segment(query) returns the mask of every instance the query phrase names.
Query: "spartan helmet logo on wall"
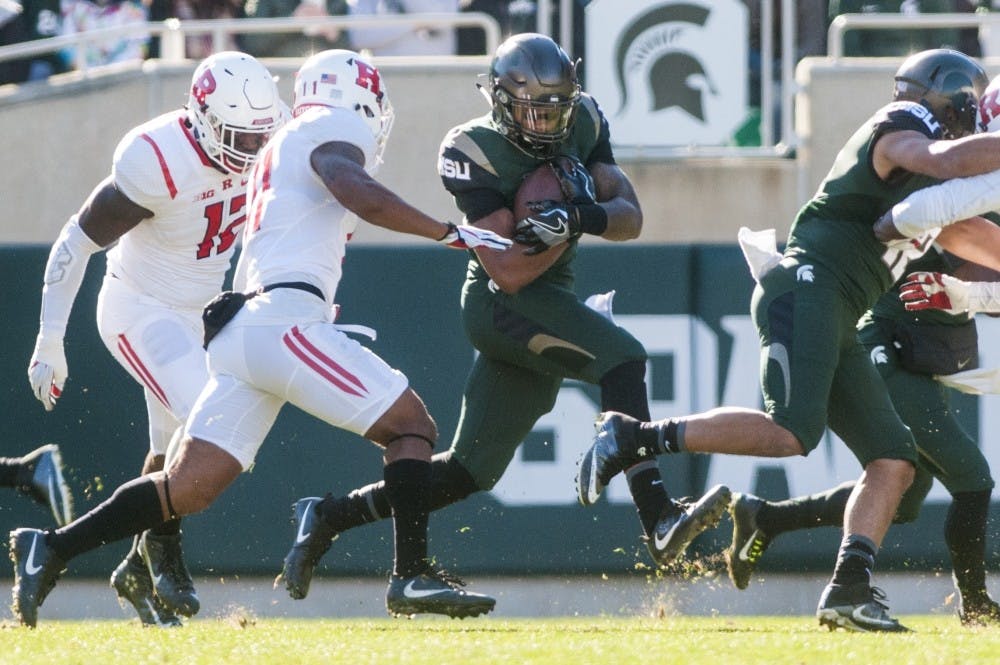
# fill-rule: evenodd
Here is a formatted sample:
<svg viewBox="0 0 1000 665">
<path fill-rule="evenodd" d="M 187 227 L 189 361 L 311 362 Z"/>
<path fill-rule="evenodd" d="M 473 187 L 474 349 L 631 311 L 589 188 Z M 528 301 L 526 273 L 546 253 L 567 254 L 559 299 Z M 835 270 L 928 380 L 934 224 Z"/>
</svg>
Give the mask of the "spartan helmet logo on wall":
<svg viewBox="0 0 1000 665">
<path fill-rule="evenodd" d="M 621 103 L 618 114 L 622 113 L 628 104 L 629 93 L 625 71 L 646 70 L 651 96 L 651 111 L 657 111 L 676 106 L 699 120 L 705 120 L 703 104 L 705 94 L 718 95 L 697 55 L 686 49 L 674 49 L 670 47 L 671 33 L 677 30 L 673 23 L 686 23 L 699 27 L 703 27 L 711 12 L 705 7 L 687 4 L 676 4 L 654 8 L 635 18 L 632 23 L 620 36 L 615 50 L 617 82 L 620 90 Z"/>
<path fill-rule="evenodd" d="M 583 61 L 586 68 L 586 88 L 605 108 L 612 127 L 612 140 L 619 145 L 653 146 L 657 145 L 726 144 L 747 116 L 749 16 L 743 0 L 591 0 L 584 12 L 588 39 Z"/>
</svg>

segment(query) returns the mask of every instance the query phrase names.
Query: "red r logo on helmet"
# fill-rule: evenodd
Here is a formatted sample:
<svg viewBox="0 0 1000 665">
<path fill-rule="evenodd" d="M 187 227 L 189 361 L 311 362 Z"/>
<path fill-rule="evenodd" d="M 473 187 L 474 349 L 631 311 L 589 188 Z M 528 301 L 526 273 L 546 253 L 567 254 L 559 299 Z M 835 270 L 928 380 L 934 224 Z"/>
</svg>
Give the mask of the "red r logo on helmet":
<svg viewBox="0 0 1000 665">
<path fill-rule="evenodd" d="M 381 105 L 382 94 L 380 87 L 380 76 L 378 71 L 370 65 L 357 59 L 353 60 L 358 68 L 358 76 L 355 82 L 356 84 L 369 90 L 373 93 Z"/>
<path fill-rule="evenodd" d="M 204 106 L 207 95 L 215 92 L 217 85 L 211 70 L 206 70 L 198 79 L 194 84 L 192 88 L 192 94 L 199 103 Z"/>
</svg>

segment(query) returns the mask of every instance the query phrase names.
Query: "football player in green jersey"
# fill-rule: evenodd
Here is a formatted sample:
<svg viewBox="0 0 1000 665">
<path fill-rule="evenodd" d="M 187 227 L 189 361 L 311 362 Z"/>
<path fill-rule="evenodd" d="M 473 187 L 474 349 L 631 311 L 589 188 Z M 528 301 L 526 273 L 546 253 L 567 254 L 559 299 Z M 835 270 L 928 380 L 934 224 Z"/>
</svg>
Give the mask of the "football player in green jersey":
<svg viewBox="0 0 1000 665">
<path fill-rule="evenodd" d="M 514 238 L 521 245 L 506 253 L 473 250 L 461 296 L 465 333 L 479 352 L 464 389 L 460 421 L 450 450 L 432 457 L 432 505 L 437 509 L 494 486 L 537 420 L 553 408 L 561 382 L 568 377 L 601 386 L 601 409 L 621 412 L 642 420 L 650 419 L 645 382 L 646 351 L 636 338 L 581 302 L 573 291 L 573 263 L 579 236 L 584 233 L 622 242 L 639 236 L 643 217 L 631 182 L 615 161 L 610 143 L 608 124 L 594 99 L 579 89 L 576 66 L 554 41 L 541 34 L 523 33 L 502 42 L 491 65 L 487 93 L 493 106 L 490 113 L 453 128 L 442 141 L 438 173 L 468 223 Z M 625 472 L 652 559 L 660 564 L 675 560 L 698 534 L 716 523 L 727 507 L 731 493 L 718 485 L 693 503 L 677 503 L 668 497 L 654 456 L 636 455 Z M 300 599 L 307 593 L 313 569 L 337 532 L 391 515 L 382 482 L 339 497 L 299 500 L 293 519 L 308 537 L 298 540 L 286 556 L 281 576 L 291 596 Z M 515 194 L 524 176 L 556 157 L 565 188 L 573 192 L 564 203 L 548 202 L 516 224 L 513 212 Z"/>
<path fill-rule="evenodd" d="M 908 311 L 900 299 L 900 286 L 910 278 L 904 277 L 869 310 L 858 324 L 858 337 L 884 380 L 897 413 L 913 432 L 918 454 L 917 475 L 898 506 L 893 523 L 913 522 L 936 477 L 953 497 L 944 524 L 944 537 L 952 563 L 954 582 L 959 593 L 958 614 L 963 624 L 972 626 L 1000 624 L 1000 607 L 987 593 L 985 566 L 986 527 L 993 481 L 989 465 L 975 439 L 962 428 L 951 405 L 947 386 L 936 378 L 979 367 L 975 321 L 968 312 Z M 840 526 L 855 482 L 848 482 L 816 494 L 773 502 L 744 492 L 734 494 L 730 508 L 733 524 L 732 544 L 725 552 L 729 576 L 737 588 L 745 590 L 763 554 L 779 534 L 821 526 Z M 914 269 L 954 273 L 986 279 L 1000 279 L 1000 274 L 933 249 L 909 265 Z"/>
<path fill-rule="evenodd" d="M 581 503 L 593 503 L 609 480 L 650 447 L 661 453 L 722 453 L 775 457 L 807 454 L 817 445 L 827 425 L 843 439 L 862 465 L 864 472 L 851 493 L 843 519 L 844 533 L 833 576 L 820 598 L 816 616 L 823 625 L 855 630 L 896 632 L 906 630 L 888 611 L 883 592 L 870 584 L 877 550 L 915 473 L 917 453 L 912 434 L 894 409 L 882 379 L 856 334 L 857 320 L 906 270 L 907 263 L 930 249 L 935 234 L 885 245 L 874 237 L 873 226 L 884 212 L 911 192 L 944 179 L 987 173 L 1000 167 L 1000 135 L 975 135 L 977 104 L 989 81 L 978 63 L 956 51 L 937 49 L 910 56 L 895 74 L 894 99 L 868 119 L 845 144 L 815 196 L 802 207 L 794 223 L 781 261 L 761 276 L 752 298 L 752 315 L 761 340 L 764 411 L 723 406 L 704 413 L 652 422 L 638 421 L 618 413 L 605 413 L 595 441 L 582 459 L 577 482 Z M 979 259 L 982 234 L 1000 234 L 993 224 L 978 217 L 940 230 L 936 242 L 955 254 L 1000 269 L 996 256 Z"/>
</svg>

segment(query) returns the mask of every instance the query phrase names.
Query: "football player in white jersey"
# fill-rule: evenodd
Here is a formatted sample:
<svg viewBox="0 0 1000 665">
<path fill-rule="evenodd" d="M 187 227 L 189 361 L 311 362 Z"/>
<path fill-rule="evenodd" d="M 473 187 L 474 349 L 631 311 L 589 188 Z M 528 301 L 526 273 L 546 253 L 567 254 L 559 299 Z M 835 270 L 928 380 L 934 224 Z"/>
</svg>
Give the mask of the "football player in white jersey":
<svg viewBox="0 0 1000 665">
<path fill-rule="evenodd" d="M 96 187 L 78 212 L 70 218 L 51 250 L 45 272 L 40 327 L 28 372 L 31 387 L 47 411 L 54 409 L 69 374 L 63 344 L 68 319 L 91 253 L 107 249 L 107 270 L 98 300 L 97 321 L 102 340 L 115 358 L 143 388 L 148 412 L 150 448 L 141 472 L 161 471 L 172 437 L 177 437 L 208 377 L 200 317 L 202 306 L 220 291 L 247 214 L 247 181 L 257 153 L 287 115 L 270 72 L 249 54 L 223 51 L 204 60 L 194 72 L 187 107 L 164 114 L 132 129 L 116 147 L 111 174 Z M 132 603 L 145 625 L 179 625 L 178 615 L 191 616 L 199 610 L 199 600 L 181 554 L 179 520 L 170 520 L 137 536 L 129 553 L 110 579 L 120 598 Z"/>
<path fill-rule="evenodd" d="M 428 491 L 431 452 L 438 435 L 434 421 L 404 375 L 345 334 L 333 322 L 334 303 L 347 239 L 354 225 L 351 212 L 372 224 L 432 239 L 455 248 L 485 247 L 503 251 L 512 243 L 492 232 L 438 221 L 417 210 L 373 179 L 392 122 L 391 110 L 380 73 L 353 51 L 333 50 L 313 55 L 296 74 L 293 118 L 262 150 L 253 172 L 244 248 L 237 270 L 237 292 L 220 296 L 206 310 L 206 322 L 221 330 L 208 345 L 210 377 L 187 422 L 185 434 L 165 471 L 143 476 L 120 486 L 109 500 L 66 527 L 53 531 L 22 528 L 10 533 L 11 555 L 15 563 L 14 612 L 22 624 L 35 625 L 39 605 L 55 584 L 69 558 L 208 506 L 250 465 L 285 401 L 333 425 L 358 434 L 384 448 L 384 478 L 395 521 L 395 561 L 385 603 L 390 614 L 438 613 L 455 617 L 474 616 L 491 611 L 495 599 L 463 590 L 458 581 L 432 568 L 427 555 Z"/>
</svg>

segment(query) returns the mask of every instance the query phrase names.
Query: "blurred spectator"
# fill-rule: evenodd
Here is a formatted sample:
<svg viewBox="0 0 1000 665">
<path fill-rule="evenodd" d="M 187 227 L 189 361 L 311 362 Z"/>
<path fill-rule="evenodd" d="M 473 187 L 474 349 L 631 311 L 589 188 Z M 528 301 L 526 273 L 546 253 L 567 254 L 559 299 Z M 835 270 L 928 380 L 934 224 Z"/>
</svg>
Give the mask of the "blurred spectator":
<svg viewBox="0 0 1000 665">
<path fill-rule="evenodd" d="M 456 54 L 456 37 L 454 28 L 434 28 L 387 27 L 383 28 L 363 28 L 350 30 L 350 41 L 355 49 L 370 52 L 373 56 L 450 55 Z M 442 13 L 457 14 L 459 10 L 459 0 L 347 0 L 348 15 L 393 15 L 423 13 Z"/>
<path fill-rule="evenodd" d="M 60 0 L 24 0 L 20 3 L 13 0 L 0 0 L 0 46 L 57 36 L 61 29 Z M 0 62 L 0 84 L 21 82 L 46 79 L 51 74 L 67 71 L 66 64 L 57 52 L 20 59 Z"/>
<path fill-rule="evenodd" d="M 148 21 L 161 21 L 172 18 L 176 18 L 185 21 L 208 19 L 244 18 L 243 0 L 141 0 L 148 8 Z M 242 36 L 237 34 L 228 35 L 222 48 L 213 48 L 213 36 L 210 34 L 188 35 L 185 40 L 186 58 L 202 60 L 214 51 L 231 50 L 245 51 L 242 45 Z M 150 40 L 147 51 L 150 58 L 161 57 L 159 38 L 154 36 Z"/>
<path fill-rule="evenodd" d="M 941 29 L 906 29 L 890 30 L 849 30 L 844 35 L 844 56 L 874 56 L 879 57 L 900 56 L 931 48 L 954 48 L 973 56 L 979 56 L 981 52 L 975 30 Z M 852 13 L 917 15 L 921 14 L 967 12 L 975 11 L 978 0 L 829 0 L 829 19 L 838 15 Z"/>
<path fill-rule="evenodd" d="M 317 28 L 299 32 L 269 33 L 243 33 L 242 41 L 245 51 L 257 57 L 304 57 L 319 51 L 334 48 L 351 48 L 346 32 L 333 28 Z M 245 13 L 248 18 L 314 17 L 340 16 L 347 13 L 347 0 L 248 0 L 244 6 Z"/>
<path fill-rule="evenodd" d="M 501 0 L 460 0 L 460 11 L 464 13 L 478 12 L 487 14 L 496 19 L 500 27 L 501 31 L 505 31 L 505 27 L 508 23 L 508 8 L 509 2 Z M 457 32 L 457 42 L 456 53 L 460 55 L 493 55 L 487 52 L 486 37 L 483 31 L 478 28 L 459 28 Z"/>
<path fill-rule="evenodd" d="M 516 33 L 536 31 L 536 4 L 534 0 L 460 0 L 460 12 L 480 12 L 488 14 L 498 21 L 502 40 Z M 457 53 L 461 55 L 494 55 L 486 49 L 485 33 L 479 28 L 462 28 L 457 31 Z M 583 16 L 583 7 L 590 0 L 577 0 L 574 17 L 574 30 L 578 21 L 582 27 Z M 582 39 L 577 44 L 577 50 L 582 52 Z"/>
<path fill-rule="evenodd" d="M 95 30 L 132 24 L 141 25 L 147 20 L 147 7 L 138 0 L 62 0 L 63 19 L 61 35 L 72 35 Z M 84 61 L 88 67 L 142 59 L 146 58 L 149 33 L 142 31 L 138 31 L 128 36 L 101 40 L 66 49 L 62 54 L 70 65 L 78 66 Z"/>
<path fill-rule="evenodd" d="M 175 10 L 174 17 L 182 21 L 199 20 L 241 18 L 245 16 L 241 0 L 175 0 L 174 6 Z M 217 51 L 242 50 L 241 39 L 234 35 L 229 36 L 224 44 L 216 48 L 211 34 L 189 35 L 185 41 L 186 57 L 190 59 L 202 60 Z"/>
</svg>

